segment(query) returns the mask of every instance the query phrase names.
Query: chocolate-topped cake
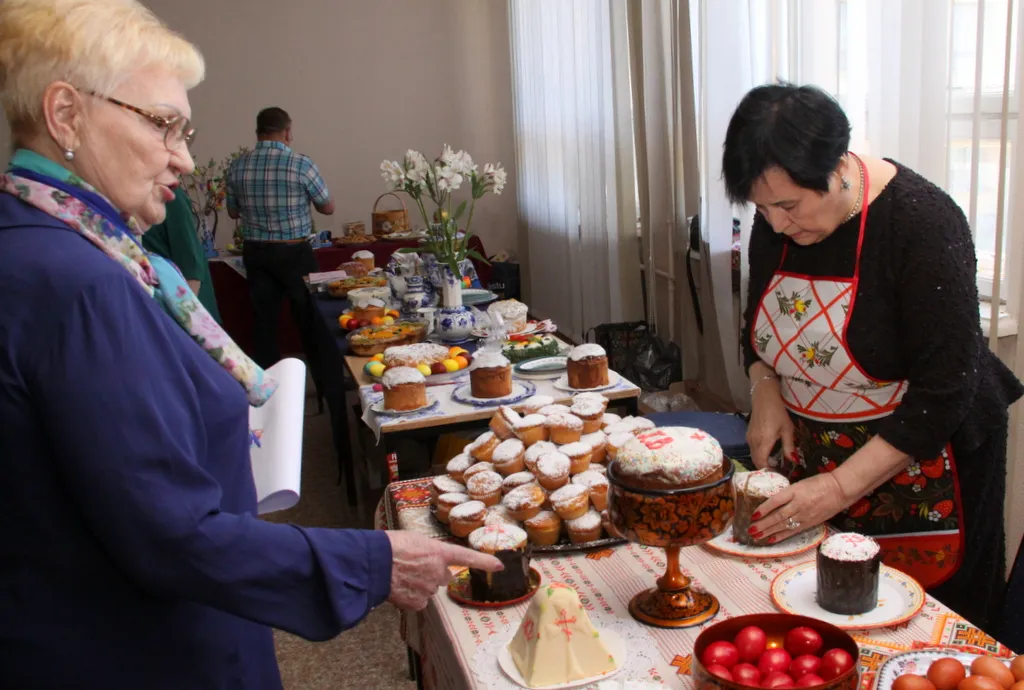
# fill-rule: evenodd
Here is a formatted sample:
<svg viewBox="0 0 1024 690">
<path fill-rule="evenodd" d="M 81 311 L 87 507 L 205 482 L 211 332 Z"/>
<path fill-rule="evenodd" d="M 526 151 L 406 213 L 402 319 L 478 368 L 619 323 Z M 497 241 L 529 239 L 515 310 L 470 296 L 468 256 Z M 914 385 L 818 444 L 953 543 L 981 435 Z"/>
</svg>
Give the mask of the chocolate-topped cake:
<svg viewBox="0 0 1024 690">
<path fill-rule="evenodd" d="M 790 485 L 789 480 L 779 473 L 766 469 L 751 472 L 737 473 L 734 477 L 733 482 L 736 493 L 736 500 L 733 521 L 733 537 L 738 543 L 750 546 L 763 546 L 767 544 L 767 537 L 756 541 L 748 532 L 753 521 L 752 516 L 760 505 L 783 489 Z"/>
<path fill-rule="evenodd" d="M 468 537 L 470 547 L 478 551 L 493 555 L 501 561 L 504 566 L 502 571 L 492 573 L 470 568 L 470 581 L 472 594 L 474 601 L 508 601 L 525 595 L 529 588 L 529 573 L 532 548 L 529 543 L 526 531 L 512 524 L 492 523 L 474 530 Z"/>
<path fill-rule="evenodd" d="M 878 604 L 878 594 L 881 553 L 879 544 L 871 538 L 855 533 L 838 533 L 829 537 L 820 545 L 817 555 L 817 602 L 824 609 L 833 613 L 845 615 L 856 615 L 872 611 Z"/>
</svg>

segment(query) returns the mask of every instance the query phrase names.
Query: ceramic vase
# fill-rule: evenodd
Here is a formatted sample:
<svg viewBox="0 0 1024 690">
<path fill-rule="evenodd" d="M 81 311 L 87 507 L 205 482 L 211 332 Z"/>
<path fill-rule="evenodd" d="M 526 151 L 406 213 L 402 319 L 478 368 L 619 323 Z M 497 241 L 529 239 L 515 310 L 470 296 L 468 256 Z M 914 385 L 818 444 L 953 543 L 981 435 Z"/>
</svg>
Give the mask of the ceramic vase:
<svg viewBox="0 0 1024 690">
<path fill-rule="evenodd" d="M 447 308 L 463 307 L 462 294 L 463 284 L 462 280 L 453 273 L 449 267 L 443 266 L 441 269 L 441 306 Z"/>
<path fill-rule="evenodd" d="M 435 332 L 440 339 L 447 343 L 461 343 L 469 338 L 476 323 L 475 315 L 468 307 L 462 305 L 455 307 L 449 307 L 443 306 L 437 310 Z"/>
</svg>

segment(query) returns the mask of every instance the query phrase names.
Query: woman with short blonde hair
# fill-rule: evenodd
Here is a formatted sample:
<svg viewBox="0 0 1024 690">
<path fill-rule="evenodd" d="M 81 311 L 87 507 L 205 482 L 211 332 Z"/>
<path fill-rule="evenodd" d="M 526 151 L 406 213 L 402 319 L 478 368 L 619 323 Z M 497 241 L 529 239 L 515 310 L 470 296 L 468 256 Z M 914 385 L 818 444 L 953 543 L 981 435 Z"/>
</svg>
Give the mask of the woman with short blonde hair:
<svg viewBox="0 0 1024 690">
<path fill-rule="evenodd" d="M 172 263 L 142 250 L 142 228 L 161 221 L 180 176 L 194 170 L 188 146 L 194 135 L 187 91 L 202 79 L 205 67 L 199 51 L 133 0 L 3 0 L 0 4 L 0 96 L 17 150 L 0 181 L 0 506 L 0 688 L 139 690 L 223 688 L 274 690 L 281 688 L 270 625 L 319 641 L 353 625 L 384 600 L 418 610 L 449 577 L 449 564 L 499 570 L 497 559 L 410 533 L 312 529 L 259 521 L 250 460 L 249 405 L 263 405 L 277 385 L 237 347 L 203 308 Z"/>
</svg>

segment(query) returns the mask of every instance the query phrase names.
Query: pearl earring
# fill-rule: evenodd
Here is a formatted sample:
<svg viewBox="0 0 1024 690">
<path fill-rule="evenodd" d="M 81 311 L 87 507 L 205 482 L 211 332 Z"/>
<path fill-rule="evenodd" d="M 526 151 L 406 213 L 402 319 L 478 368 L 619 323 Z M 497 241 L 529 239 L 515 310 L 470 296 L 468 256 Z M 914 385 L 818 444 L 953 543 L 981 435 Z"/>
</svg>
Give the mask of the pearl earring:
<svg viewBox="0 0 1024 690">
<path fill-rule="evenodd" d="M 74 159 L 75 155 L 74 151 L 70 149 L 66 149 L 63 154 L 65 160 L 70 162 Z"/>
</svg>

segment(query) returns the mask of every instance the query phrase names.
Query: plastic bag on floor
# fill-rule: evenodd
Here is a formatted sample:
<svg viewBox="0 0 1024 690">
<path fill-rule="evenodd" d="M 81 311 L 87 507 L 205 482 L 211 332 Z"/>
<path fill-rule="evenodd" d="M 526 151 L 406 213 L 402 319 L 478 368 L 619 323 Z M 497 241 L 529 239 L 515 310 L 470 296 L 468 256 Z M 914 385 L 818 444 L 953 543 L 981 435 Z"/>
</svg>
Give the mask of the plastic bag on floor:
<svg viewBox="0 0 1024 690">
<path fill-rule="evenodd" d="M 700 411 L 700 409 L 694 400 L 689 396 L 684 393 L 671 391 L 661 391 L 657 392 L 641 394 L 639 404 L 656 412 Z"/>
</svg>

